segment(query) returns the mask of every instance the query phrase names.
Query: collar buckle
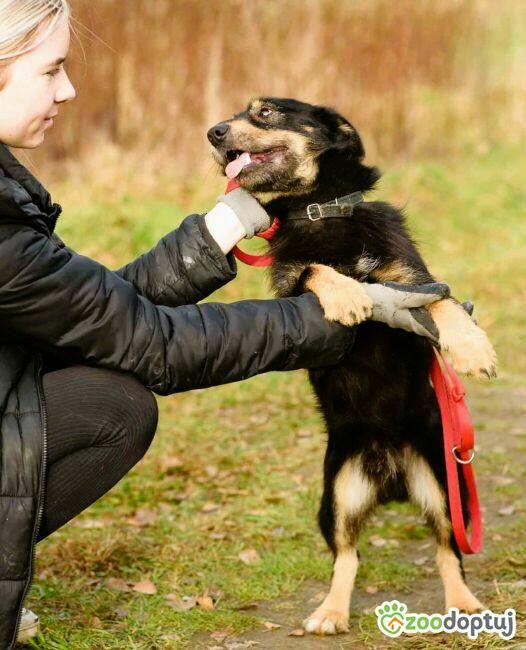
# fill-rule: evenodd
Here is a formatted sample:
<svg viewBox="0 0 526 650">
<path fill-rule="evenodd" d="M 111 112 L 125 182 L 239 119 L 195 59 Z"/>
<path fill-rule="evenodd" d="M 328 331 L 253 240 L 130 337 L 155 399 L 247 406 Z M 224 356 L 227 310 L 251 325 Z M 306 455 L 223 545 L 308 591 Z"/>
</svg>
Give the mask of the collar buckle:
<svg viewBox="0 0 526 650">
<path fill-rule="evenodd" d="M 320 220 L 323 216 L 321 206 L 319 203 L 312 203 L 314 204 L 309 204 L 307 207 L 307 213 L 308 217 L 311 221 L 315 221 Z M 316 214 L 316 210 L 319 215 L 319 216 L 315 218 L 313 217 L 313 213 Z"/>
</svg>

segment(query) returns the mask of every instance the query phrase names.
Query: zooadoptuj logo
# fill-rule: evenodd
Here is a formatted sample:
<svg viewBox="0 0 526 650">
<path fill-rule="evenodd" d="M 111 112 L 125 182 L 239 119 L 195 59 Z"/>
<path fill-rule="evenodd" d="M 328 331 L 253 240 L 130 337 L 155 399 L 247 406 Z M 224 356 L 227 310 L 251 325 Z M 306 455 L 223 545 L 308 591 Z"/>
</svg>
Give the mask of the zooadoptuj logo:
<svg viewBox="0 0 526 650">
<path fill-rule="evenodd" d="M 409 613 L 406 604 L 397 600 L 385 601 L 375 608 L 378 627 L 383 634 L 392 638 L 397 637 L 404 633 L 408 634 L 427 633 L 451 633 L 456 632 L 465 634 L 472 640 L 476 639 L 481 632 L 497 634 L 504 640 L 512 639 L 516 633 L 516 610 L 509 608 L 502 614 L 497 614 L 488 609 L 479 613 L 471 614 L 463 614 L 456 608 L 450 608 L 446 614 Z"/>
</svg>

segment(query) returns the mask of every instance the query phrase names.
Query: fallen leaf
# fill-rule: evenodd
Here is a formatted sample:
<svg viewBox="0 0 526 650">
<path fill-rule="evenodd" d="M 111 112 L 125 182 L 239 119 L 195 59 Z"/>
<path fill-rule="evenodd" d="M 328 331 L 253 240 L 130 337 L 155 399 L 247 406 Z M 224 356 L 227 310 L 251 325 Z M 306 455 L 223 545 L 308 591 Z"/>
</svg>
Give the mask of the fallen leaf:
<svg viewBox="0 0 526 650">
<path fill-rule="evenodd" d="M 205 472 L 209 478 L 213 478 L 217 476 L 218 474 L 218 470 L 217 466 L 213 465 L 208 465 L 203 468 Z"/>
<path fill-rule="evenodd" d="M 94 628 L 98 629 L 102 628 L 102 623 L 99 617 L 95 616 L 93 616 L 91 620 L 91 626 Z"/>
<path fill-rule="evenodd" d="M 379 535 L 375 534 L 370 537 L 369 540 L 372 545 L 376 547 L 381 547 L 387 544 L 387 540 L 383 538 Z"/>
<path fill-rule="evenodd" d="M 132 589 L 137 592 L 143 594 L 150 595 L 154 595 L 157 593 L 157 589 L 153 582 L 149 580 L 144 580 L 133 584 Z"/>
<path fill-rule="evenodd" d="M 157 522 L 158 516 L 157 512 L 153 510 L 146 508 L 139 508 L 133 517 L 126 520 L 130 525 L 138 527 L 144 527 L 155 524 Z"/>
<path fill-rule="evenodd" d="M 188 611 L 196 607 L 197 605 L 197 601 L 196 597 L 184 596 L 182 600 L 182 608 L 184 611 Z"/>
<path fill-rule="evenodd" d="M 226 538 L 226 534 L 224 533 L 211 533 L 210 536 L 211 539 L 218 540 L 222 540 Z"/>
<path fill-rule="evenodd" d="M 266 629 L 270 631 L 275 630 L 281 628 L 281 625 L 268 621 L 264 621 L 263 624 Z"/>
<path fill-rule="evenodd" d="M 372 595 L 376 594 L 378 591 L 378 587 L 376 586 L 370 585 L 365 587 L 365 592 Z"/>
<path fill-rule="evenodd" d="M 175 456 L 164 456 L 161 458 L 160 467 L 162 472 L 167 473 L 171 470 L 179 468 L 183 465 L 183 461 L 179 457 Z"/>
<path fill-rule="evenodd" d="M 248 565 L 252 565 L 260 563 L 261 558 L 258 552 L 254 549 L 248 549 L 239 553 L 239 558 L 244 564 Z"/>
<path fill-rule="evenodd" d="M 123 619 L 127 617 L 128 616 L 128 612 L 126 609 L 122 607 L 118 607 L 117 609 L 116 607 L 115 613 L 118 618 Z"/>
<path fill-rule="evenodd" d="M 515 511 L 515 507 L 511 505 L 511 506 L 504 507 L 498 510 L 498 514 L 502 516 L 507 516 L 512 515 Z"/>
<path fill-rule="evenodd" d="M 197 598 L 197 603 L 200 607 L 206 611 L 212 611 L 214 608 L 214 603 L 213 599 L 209 596 L 208 595 L 204 595 L 202 596 Z"/>
<path fill-rule="evenodd" d="M 423 566 L 428 560 L 429 559 L 425 556 L 422 557 L 418 558 L 417 558 L 413 560 L 413 563 L 417 566 Z"/>
<path fill-rule="evenodd" d="M 126 581 L 121 579 L 115 578 L 110 578 L 105 581 L 105 586 L 109 589 L 116 591 L 120 591 L 127 592 L 131 590 L 130 587 Z"/>
<path fill-rule="evenodd" d="M 212 502 L 206 502 L 201 509 L 201 512 L 208 514 L 216 511 L 221 507 L 217 504 Z"/>
<path fill-rule="evenodd" d="M 293 637 L 302 637 L 305 635 L 305 631 L 303 629 L 299 628 L 298 629 L 292 630 L 288 635 L 288 636 Z"/>
</svg>

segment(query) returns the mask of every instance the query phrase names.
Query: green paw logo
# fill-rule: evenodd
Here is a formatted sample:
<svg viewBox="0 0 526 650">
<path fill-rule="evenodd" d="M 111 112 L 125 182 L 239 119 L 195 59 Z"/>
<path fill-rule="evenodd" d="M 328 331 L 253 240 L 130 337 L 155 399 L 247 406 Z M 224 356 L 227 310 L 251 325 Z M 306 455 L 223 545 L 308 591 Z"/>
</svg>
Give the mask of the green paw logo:
<svg viewBox="0 0 526 650">
<path fill-rule="evenodd" d="M 396 600 L 385 601 L 374 609 L 377 616 L 377 623 L 380 630 L 386 635 L 392 637 L 397 637 L 401 635 L 405 627 L 405 615 L 407 611 L 407 605 Z"/>
</svg>

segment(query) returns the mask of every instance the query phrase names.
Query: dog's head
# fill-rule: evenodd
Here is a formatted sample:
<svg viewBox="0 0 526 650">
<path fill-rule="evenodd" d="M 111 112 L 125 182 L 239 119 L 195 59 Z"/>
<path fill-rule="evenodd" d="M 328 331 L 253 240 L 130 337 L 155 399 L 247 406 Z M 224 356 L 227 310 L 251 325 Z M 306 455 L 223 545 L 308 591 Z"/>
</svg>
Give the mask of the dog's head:
<svg viewBox="0 0 526 650">
<path fill-rule="evenodd" d="M 266 204 L 276 200 L 295 199 L 302 197 L 330 198 L 353 191 L 371 189 L 378 177 L 377 169 L 363 166 L 364 149 L 360 136 L 350 122 L 332 109 L 300 102 L 292 99 L 260 98 L 250 102 L 246 110 L 212 127 L 208 132 L 208 139 L 214 147 L 214 157 L 224 173 L 228 165 L 246 153 L 250 154 L 250 162 L 239 170 L 243 162 L 229 166 L 229 171 L 237 172 L 236 181 Z M 248 158 L 244 156 L 241 160 L 247 162 Z"/>
</svg>

